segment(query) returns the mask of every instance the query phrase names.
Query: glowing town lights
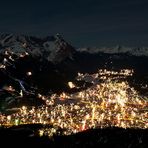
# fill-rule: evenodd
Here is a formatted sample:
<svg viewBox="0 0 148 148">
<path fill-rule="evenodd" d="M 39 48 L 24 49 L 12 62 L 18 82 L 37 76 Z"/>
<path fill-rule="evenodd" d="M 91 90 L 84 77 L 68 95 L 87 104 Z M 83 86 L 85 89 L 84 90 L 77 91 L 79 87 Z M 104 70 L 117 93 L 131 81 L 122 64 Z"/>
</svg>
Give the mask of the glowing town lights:
<svg viewBox="0 0 148 148">
<path fill-rule="evenodd" d="M 87 120 L 91 117 L 90 116 L 88 113 L 85 117 L 86 121 Z"/>
<path fill-rule="evenodd" d="M 147 96 L 142 96 L 123 79 L 132 74 L 134 72 L 131 70 L 123 70 L 119 72 L 110 71 L 104 70 L 100 70 L 97 74 L 87 75 L 79 74 L 79 80 L 85 80 L 92 83 L 92 86 L 86 89 L 76 93 L 72 94 L 68 94 L 64 92 L 60 94 L 53 94 L 49 97 L 38 94 L 38 98 L 44 100 L 46 105 L 44 105 L 37 107 L 28 108 L 25 106 L 21 107 L 19 112 L 12 114 L 11 113 L 11 117 L 3 115 L 0 116 L 0 125 L 8 125 L 29 124 L 36 124 L 40 123 L 42 124 L 53 125 L 53 128 L 43 128 L 39 131 L 39 135 L 48 134 L 46 135 L 51 136 L 56 132 L 58 127 L 59 127 L 65 130 L 63 134 L 68 135 L 78 132 L 91 128 L 102 128 L 110 126 L 113 126 L 125 128 L 148 128 L 148 124 L 147 118 L 148 116 L 147 111 L 148 103 Z M 107 76 L 105 80 L 103 76 Z M 67 101 L 70 99 L 70 102 Z"/>
<path fill-rule="evenodd" d="M 9 114 L 7 117 L 8 122 L 9 121 L 11 120 L 11 116 Z"/>
<path fill-rule="evenodd" d="M 4 53 L 5 55 L 9 55 L 8 51 L 6 50 Z"/>
<path fill-rule="evenodd" d="M 9 86 L 8 89 L 8 91 L 15 91 L 12 86 Z"/>
<path fill-rule="evenodd" d="M 59 98 L 60 96 L 60 100 L 64 100 L 70 97 L 65 93 L 63 92 L 64 93 L 60 94 Z"/>
<path fill-rule="evenodd" d="M 29 70 L 26 74 L 28 75 L 26 76 L 31 76 L 32 74 L 31 70 L 30 72 Z"/>
<path fill-rule="evenodd" d="M 24 57 L 29 55 L 29 53 L 27 52 L 26 52 L 19 54 L 20 59 L 21 58 L 25 58 Z"/>
<path fill-rule="evenodd" d="M 14 92 L 15 90 L 11 85 L 9 86 L 4 86 L 4 88 L 2 89 L 9 91 L 10 92 Z"/>
<path fill-rule="evenodd" d="M 51 119 L 51 123 L 54 123 L 54 119 L 52 117 Z"/>
<path fill-rule="evenodd" d="M 68 82 L 68 86 L 71 88 L 75 88 L 75 84 L 74 86 L 73 82 Z"/>
<path fill-rule="evenodd" d="M 15 125 L 18 126 L 19 124 L 19 119 L 15 119 Z"/>
<path fill-rule="evenodd" d="M 24 54 L 20 54 L 19 57 L 22 58 L 24 57 Z"/>
<path fill-rule="evenodd" d="M 38 98 L 42 98 L 42 95 L 40 94 L 38 94 Z"/>
<path fill-rule="evenodd" d="M 122 97 L 118 94 L 116 97 L 116 99 L 117 103 L 123 107 L 124 106 L 126 102 L 125 98 L 120 98 Z"/>
<path fill-rule="evenodd" d="M 5 64 L 7 61 L 7 59 L 5 57 L 3 61 Z"/>
<path fill-rule="evenodd" d="M 82 131 L 85 130 L 86 126 L 86 120 L 83 120 L 82 123 L 82 130 L 81 128 Z"/>
<path fill-rule="evenodd" d="M 136 113 L 133 111 L 132 110 L 131 115 L 134 119 L 136 117 Z"/>
<path fill-rule="evenodd" d="M 22 114 L 26 115 L 27 113 L 27 107 L 26 106 L 22 106 L 21 111 Z"/>
<path fill-rule="evenodd" d="M 28 108 L 26 106 L 22 106 L 22 110 L 26 110 Z"/>
<path fill-rule="evenodd" d="M 92 125 L 94 123 L 95 111 L 96 107 L 94 106 L 93 105 L 92 112 L 92 120 L 91 118 Z"/>
<path fill-rule="evenodd" d="M 44 130 L 39 130 L 39 135 L 41 138 L 44 134 Z"/>
<path fill-rule="evenodd" d="M 0 69 L 5 69 L 7 67 L 5 65 L 1 64 L 0 65 Z"/>
<path fill-rule="evenodd" d="M 29 55 L 29 53 L 27 52 L 25 52 L 25 55 Z"/>
<path fill-rule="evenodd" d="M 9 56 L 9 58 L 12 62 L 13 61 L 15 60 L 11 57 L 13 56 Z"/>
<path fill-rule="evenodd" d="M 23 97 L 23 91 L 21 89 L 19 95 L 20 93 L 20 97 Z"/>
</svg>

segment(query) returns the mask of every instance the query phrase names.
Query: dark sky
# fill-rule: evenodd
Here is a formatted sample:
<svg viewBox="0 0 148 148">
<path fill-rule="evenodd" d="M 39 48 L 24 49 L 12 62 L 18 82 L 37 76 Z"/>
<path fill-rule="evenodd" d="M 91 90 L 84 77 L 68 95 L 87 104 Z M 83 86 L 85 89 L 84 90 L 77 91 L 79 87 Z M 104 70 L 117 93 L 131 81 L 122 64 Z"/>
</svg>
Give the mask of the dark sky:
<svg viewBox="0 0 148 148">
<path fill-rule="evenodd" d="M 5 33 L 10 33 L 8 32 L 16 33 L 36 35 L 41 36 L 52 35 L 58 33 L 62 34 L 66 40 L 70 41 L 73 45 L 78 47 L 91 46 L 114 46 L 118 44 L 128 46 L 148 46 L 148 0 L 27 0 L 21 0 L 17 1 L 13 0 L 7 0 L 1 1 L 0 12 L 0 32 Z"/>
</svg>

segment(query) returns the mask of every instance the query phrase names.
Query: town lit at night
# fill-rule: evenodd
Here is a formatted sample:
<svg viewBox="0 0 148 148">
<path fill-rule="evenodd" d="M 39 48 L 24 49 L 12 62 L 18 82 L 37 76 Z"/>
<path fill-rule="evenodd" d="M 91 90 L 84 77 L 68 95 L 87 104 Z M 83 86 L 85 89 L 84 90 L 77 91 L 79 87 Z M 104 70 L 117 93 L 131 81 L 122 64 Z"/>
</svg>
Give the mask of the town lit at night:
<svg viewBox="0 0 148 148">
<path fill-rule="evenodd" d="M 78 73 L 77 80 L 84 80 L 93 84 L 92 86 L 87 89 L 74 94 L 62 93 L 60 95 L 54 94 L 49 98 L 49 96 L 45 96 L 38 94 L 39 99 L 43 99 L 47 104 L 37 107 L 31 106 L 33 107 L 22 106 L 19 110 L 19 112 L 9 115 L 0 114 L 0 124 L 5 127 L 16 126 L 22 124 L 37 124 L 52 125 L 54 128 L 47 128 L 47 127 L 40 129 L 38 133 L 41 137 L 44 133 L 50 137 L 55 133 L 57 128 L 63 129 L 65 135 L 69 135 L 75 133 L 94 128 L 116 127 L 129 128 L 140 128 L 144 129 L 148 128 L 148 115 L 147 111 L 148 105 L 148 101 L 146 97 L 141 95 L 133 88 L 129 86 L 128 82 L 124 81 L 125 77 L 130 77 L 135 72 L 132 70 L 124 69 L 118 72 L 105 70 L 100 70 L 96 73 L 91 75 Z M 70 88 L 77 87 L 71 82 L 68 83 Z"/>
</svg>

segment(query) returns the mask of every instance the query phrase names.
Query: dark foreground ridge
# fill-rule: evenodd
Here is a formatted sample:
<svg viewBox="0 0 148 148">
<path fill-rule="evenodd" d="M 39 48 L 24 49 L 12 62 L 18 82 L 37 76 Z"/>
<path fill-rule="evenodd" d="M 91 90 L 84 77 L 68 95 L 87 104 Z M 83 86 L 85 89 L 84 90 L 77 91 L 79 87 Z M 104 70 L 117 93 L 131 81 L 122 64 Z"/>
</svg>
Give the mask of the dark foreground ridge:
<svg viewBox="0 0 148 148">
<path fill-rule="evenodd" d="M 113 127 L 109 128 L 101 129 L 91 129 L 83 132 L 68 136 L 56 135 L 51 139 L 45 136 L 41 137 L 35 136 L 33 136 L 33 131 L 38 128 L 42 126 L 40 125 L 25 125 L 25 127 L 21 126 L 16 128 L 5 129 L 1 129 L 0 131 L 0 135 L 1 145 L 5 146 L 5 147 L 9 146 L 17 148 L 18 147 L 42 147 L 47 148 L 45 147 L 55 148 L 60 146 L 61 148 L 65 147 L 66 148 L 71 148 L 82 147 L 80 148 L 89 147 L 98 147 L 103 148 L 101 147 L 114 148 L 147 148 L 148 130 L 148 129 L 142 130 L 144 129 L 125 129 Z"/>
</svg>

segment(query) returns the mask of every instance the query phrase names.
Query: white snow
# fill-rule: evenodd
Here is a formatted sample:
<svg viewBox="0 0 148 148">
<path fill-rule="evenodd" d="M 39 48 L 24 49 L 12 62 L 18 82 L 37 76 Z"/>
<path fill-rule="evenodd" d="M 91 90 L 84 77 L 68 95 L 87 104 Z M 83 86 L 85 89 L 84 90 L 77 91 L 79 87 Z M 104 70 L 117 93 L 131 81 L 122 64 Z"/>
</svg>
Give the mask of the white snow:
<svg viewBox="0 0 148 148">
<path fill-rule="evenodd" d="M 112 54 L 117 53 L 128 53 L 135 56 L 148 56 L 148 47 L 140 47 L 142 48 L 134 47 L 125 47 L 115 46 L 117 47 L 112 47 L 108 48 L 110 47 L 95 48 L 79 48 L 76 50 L 80 52 L 84 52 L 84 51 L 92 54 L 95 53 L 99 53 L 99 52 Z"/>
</svg>

